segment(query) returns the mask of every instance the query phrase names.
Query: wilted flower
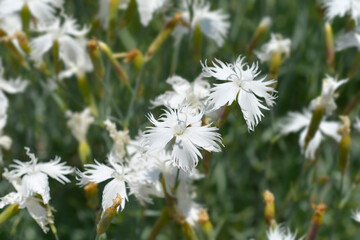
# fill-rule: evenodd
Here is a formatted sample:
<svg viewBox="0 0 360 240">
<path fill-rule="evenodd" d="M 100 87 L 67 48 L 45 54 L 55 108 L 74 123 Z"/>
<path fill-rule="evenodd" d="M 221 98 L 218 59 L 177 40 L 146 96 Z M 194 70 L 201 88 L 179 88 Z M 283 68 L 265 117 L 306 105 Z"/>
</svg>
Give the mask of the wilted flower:
<svg viewBox="0 0 360 240">
<path fill-rule="evenodd" d="M 8 178 L 12 179 L 21 178 L 21 186 L 19 189 L 20 194 L 26 198 L 33 196 L 38 193 L 42 198 L 43 203 L 46 204 L 50 201 L 50 190 L 49 186 L 48 177 L 53 178 L 63 184 L 65 183 L 69 183 L 70 181 L 65 175 L 69 174 L 73 172 L 73 168 L 66 166 L 64 162 L 60 163 L 61 157 L 56 156 L 54 160 L 50 160 L 49 162 L 42 163 L 38 163 L 38 160 L 34 154 L 30 152 L 29 148 L 25 147 L 26 153 L 31 160 L 27 162 L 22 162 L 18 160 L 14 160 L 15 164 L 10 165 L 10 167 L 15 168 L 7 173 Z"/>
<path fill-rule="evenodd" d="M 150 151 L 158 151 L 164 149 L 164 148 L 171 152 L 171 158 L 176 165 L 185 171 L 191 171 L 198 162 L 198 157 L 202 158 L 202 155 L 199 149 L 204 149 L 210 152 L 217 152 L 221 151 L 219 144 L 218 144 L 221 140 L 220 134 L 216 132 L 218 129 L 209 125 L 201 126 L 201 120 L 204 114 L 203 110 L 199 113 L 194 109 L 188 106 L 183 107 L 175 110 L 168 108 L 161 116 L 158 122 L 150 112 L 148 117 L 151 123 L 155 125 L 154 127 L 148 127 L 145 137 Z"/>
<path fill-rule="evenodd" d="M 309 110 L 303 110 L 303 113 L 297 112 L 289 112 L 287 116 L 281 121 L 280 126 L 281 130 L 280 134 L 285 135 L 302 130 L 300 134 L 299 143 L 302 150 L 305 154 L 305 157 L 311 159 L 315 159 L 315 154 L 322 140 L 324 135 L 328 136 L 332 138 L 338 142 L 341 140 L 341 136 L 338 133 L 338 129 L 340 128 L 341 124 L 338 122 L 322 120 L 320 124 L 319 128 L 315 135 L 308 144 L 307 148 L 304 150 L 305 144 L 305 139 L 310 123 L 312 115 Z"/>
<path fill-rule="evenodd" d="M 166 1 L 167 0 L 136 0 L 141 23 L 143 26 L 147 26 L 152 19 L 154 13 L 163 7 Z M 100 9 L 99 12 L 99 17 L 101 20 L 104 28 L 107 28 L 108 26 L 109 21 L 108 17 L 110 4 L 110 0 L 99 0 Z M 130 0 L 123 0 L 125 1 L 120 1 L 119 6 L 120 9 L 127 9 L 128 6 L 130 2 Z"/>
<path fill-rule="evenodd" d="M 343 17 L 347 14 L 349 14 L 354 21 L 358 22 L 360 15 L 360 2 L 357 0 L 325 0 L 324 3 L 325 9 L 326 7 L 326 12 L 325 12 L 327 19 L 332 20 L 336 17 L 339 16 L 339 17 Z"/>
<path fill-rule="evenodd" d="M 116 125 L 109 120 L 107 120 L 104 122 L 108 131 L 110 136 L 114 142 L 112 150 L 120 159 L 123 159 L 126 154 L 126 145 L 130 142 L 129 131 L 127 130 L 121 131 L 117 131 L 116 126 Z"/>
<path fill-rule="evenodd" d="M 272 94 L 276 92 L 271 86 L 277 80 L 271 80 L 265 81 L 266 76 L 256 80 L 254 79 L 261 73 L 258 69 L 258 64 L 253 63 L 251 66 L 244 62 L 245 57 L 239 56 L 234 64 L 223 63 L 222 61 L 216 59 L 213 63 L 214 67 L 208 67 L 206 62 L 202 64 L 203 68 L 204 76 L 217 78 L 215 79 L 223 81 L 225 82 L 217 84 L 211 89 L 211 93 L 209 96 L 210 105 L 213 105 L 214 110 L 226 105 L 230 105 L 237 100 L 241 109 L 249 130 L 253 131 L 255 126 L 259 123 L 263 114 L 260 109 L 270 110 L 262 102 L 261 97 L 265 100 L 267 106 L 272 106 L 276 97 Z"/>
<path fill-rule="evenodd" d="M 75 19 L 65 16 L 64 22 L 62 24 L 60 17 L 49 23 L 39 25 L 38 30 L 40 32 L 44 32 L 44 34 L 40 36 L 33 39 L 30 44 L 32 49 L 31 53 L 31 57 L 36 63 L 40 65 L 42 61 L 43 55 L 47 52 L 53 47 L 55 43 L 58 44 L 59 50 L 59 56 L 65 63 L 70 62 L 75 63 L 79 63 L 77 58 L 86 56 L 85 42 L 75 38 L 77 37 L 82 38 L 86 35 L 89 30 L 88 28 L 79 29 L 79 27 Z"/>
<path fill-rule="evenodd" d="M 0 1 L 0 17 L 3 15 L 8 15 L 16 12 L 20 12 L 26 5 L 28 7 L 33 17 L 34 17 L 39 21 L 48 21 L 54 19 L 55 17 L 56 8 L 62 8 L 63 2 L 65 1 L 61 0 L 4 0 Z"/>
<path fill-rule="evenodd" d="M 90 108 L 86 108 L 81 112 L 76 112 L 74 113 L 70 111 L 65 112 L 68 119 L 67 124 L 71 131 L 73 135 L 79 142 L 83 142 L 86 141 L 86 137 L 89 126 L 94 122 L 94 118 L 91 116 L 91 112 Z"/>
<path fill-rule="evenodd" d="M 291 40 L 287 38 L 285 39 L 279 34 L 271 34 L 271 38 L 269 42 L 265 44 L 261 47 L 260 51 L 255 51 L 255 53 L 259 59 L 263 62 L 271 60 L 273 54 L 278 54 L 286 56 L 284 57 L 288 57 L 290 56 L 290 52 Z"/>
<path fill-rule="evenodd" d="M 168 106 L 172 108 L 177 108 L 185 104 L 196 107 L 204 107 L 204 101 L 210 93 L 210 85 L 207 81 L 203 80 L 202 75 L 197 77 L 194 82 L 190 83 L 185 79 L 179 76 L 174 75 L 165 81 L 173 87 L 173 91 L 167 91 L 163 94 L 159 96 L 151 102 L 153 106 Z"/>
<path fill-rule="evenodd" d="M 83 173 L 79 171 L 77 172 L 78 176 L 79 184 L 83 186 L 89 183 L 89 182 L 100 183 L 111 179 L 111 181 L 106 184 L 103 191 L 102 201 L 102 205 L 103 213 L 110 207 L 113 205 L 113 201 L 111 201 L 117 197 L 118 193 L 122 199 L 121 204 L 117 209 L 117 212 L 121 205 L 121 210 L 123 210 L 125 206 L 125 201 L 128 200 L 125 182 L 127 181 L 127 177 L 128 169 L 123 166 L 118 158 L 113 154 L 108 154 L 108 162 L 110 166 L 100 163 L 95 160 L 95 164 L 84 164 L 85 170 Z"/>
<path fill-rule="evenodd" d="M 204 0 L 194 0 L 191 6 L 188 6 L 189 2 L 185 0 L 182 0 L 182 4 L 181 11 L 183 20 L 190 25 L 192 31 L 194 31 L 198 25 L 202 33 L 209 38 L 215 41 L 220 48 L 222 46 L 230 28 L 229 15 L 224 13 L 221 9 L 212 11 L 210 9 L 210 4 Z M 174 34 L 178 41 L 180 41 L 183 35 L 189 33 L 188 29 L 182 26 L 177 26 Z M 191 13 L 189 12 L 191 8 Z"/>
<path fill-rule="evenodd" d="M 328 75 L 325 76 L 327 77 L 323 80 L 321 96 L 318 97 L 311 101 L 310 106 L 311 109 L 322 108 L 324 108 L 327 115 L 330 115 L 337 107 L 336 102 L 335 104 L 335 99 L 338 95 L 334 92 L 342 85 L 344 84 L 349 80 L 347 79 L 343 79 L 338 81 L 336 77 L 334 78 Z"/>
<path fill-rule="evenodd" d="M 286 229 L 281 225 L 279 225 L 274 228 L 270 228 L 270 230 L 266 232 L 268 240 L 295 240 L 296 238 L 297 233 L 291 233 L 290 229 Z M 302 239 L 301 237 L 300 239 Z"/>
</svg>

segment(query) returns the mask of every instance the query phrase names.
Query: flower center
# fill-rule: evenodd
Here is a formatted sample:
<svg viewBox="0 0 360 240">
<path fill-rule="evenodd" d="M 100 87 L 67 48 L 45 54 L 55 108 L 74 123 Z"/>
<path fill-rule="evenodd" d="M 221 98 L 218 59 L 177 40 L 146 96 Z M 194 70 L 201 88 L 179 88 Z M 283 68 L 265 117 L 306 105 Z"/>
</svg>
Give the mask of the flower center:
<svg viewBox="0 0 360 240">
<path fill-rule="evenodd" d="M 186 125 L 184 121 L 181 121 L 179 119 L 177 124 L 173 126 L 174 133 L 177 135 L 182 135 L 186 129 Z"/>
</svg>

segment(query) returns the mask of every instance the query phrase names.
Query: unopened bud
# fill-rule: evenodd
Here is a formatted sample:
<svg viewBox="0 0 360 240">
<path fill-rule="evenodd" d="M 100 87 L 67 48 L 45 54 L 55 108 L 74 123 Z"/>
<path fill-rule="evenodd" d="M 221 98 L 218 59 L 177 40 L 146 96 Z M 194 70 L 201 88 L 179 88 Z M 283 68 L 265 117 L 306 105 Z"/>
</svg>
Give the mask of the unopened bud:
<svg viewBox="0 0 360 240">
<path fill-rule="evenodd" d="M 203 35 L 202 34 L 200 24 L 197 24 L 195 27 L 195 29 L 193 35 L 193 50 L 194 48 L 193 54 L 193 58 L 194 62 L 196 65 L 199 64 L 201 58 L 202 44 Z"/>
<path fill-rule="evenodd" d="M 207 211 L 205 210 L 207 209 L 202 209 L 198 214 L 198 223 L 201 225 L 202 229 L 207 236 L 212 236 L 213 231 L 213 227 L 211 222 Z"/>
<path fill-rule="evenodd" d="M 80 91 L 86 104 L 90 107 L 91 111 L 94 116 L 98 116 L 98 112 L 96 104 L 95 99 L 90 89 L 90 87 L 87 79 L 85 75 L 86 74 L 78 74 L 77 76 L 77 80 Z"/>
<path fill-rule="evenodd" d="M 98 43 L 96 40 L 97 39 L 93 39 L 89 41 L 88 40 L 87 46 L 91 61 L 92 61 L 94 68 L 94 73 L 98 79 L 103 79 L 105 73 L 103 61 L 99 50 Z"/>
<path fill-rule="evenodd" d="M 29 43 L 27 37 L 25 33 L 20 31 L 17 31 L 14 36 L 16 37 L 18 41 L 20 46 L 24 52 L 28 54 L 29 52 L 30 54 L 31 49 L 29 45 Z"/>
<path fill-rule="evenodd" d="M 106 210 L 100 220 L 97 226 L 97 232 L 98 234 L 102 234 L 106 232 L 106 231 L 110 225 L 112 220 L 115 216 L 117 213 L 117 208 L 121 205 L 122 199 L 118 192 L 115 199 L 113 199 L 113 205 L 107 209 Z"/>
<path fill-rule="evenodd" d="M 351 143 L 350 130 L 350 121 L 348 117 L 346 116 L 339 116 L 343 123 L 343 125 L 338 131 L 338 133 L 343 136 L 342 137 L 339 144 L 339 168 L 342 175 L 344 175 L 348 167 L 349 159 L 349 155 Z"/>
<path fill-rule="evenodd" d="M 94 209 L 96 209 L 99 203 L 98 194 L 98 184 L 93 182 L 91 182 L 84 187 L 85 193 L 85 198 L 86 196 L 88 206 Z"/>
<path fill-rule="evenodd" d="M 143 63 L 144 60 L 143 55 L 139 50 L 135 48 L 126 54 L 125 63 L 133 62 L 134 65 L 136 70 L 139 72 L 141 70 Z"/>
<path fill-rule="evenodd" d="M 264 216 L 265 216 L 266 223 L 268 227 L 269 228 L 276 225 L 275 214 L 275 198 L 273 194 L 270 191 L 266 190 L 263 194 L 263 196 L 265 204 Z"/>
<path fill-rule="evenodd" d="M 317 205 L 313 204 L 312 206 L 314 210 L 314 213 L 312 219 L 311 225 L 308 232 L 306 240 L 313 240 L 316 238 L 317 234 L 318 231 L 321 226 L 323 221 L 323 217 L 327 207 L 326 205 L 321 203 L 322 204 Z"/>
<path fill-rule="evenodd" d="M 19 205 L 17 204 L 13 204 L 9 206 L 5 209 L 5 210 L 1 212 L 0 217 L 0 226 L 7 221 L 18 214 L 20 212 Z"/>
<path fill-rule="evenodd" d="M 282 63 L 282 58 L 281 53 L 275 52 L 272 56 L 270 62 L 270 68 L 269 79 L 276 79 L 278 78 L 278 74 L 280 67 Z M 271 87 L 275 89 L 277 85 L 277 82 L 274 82 Z"/>
<path fill-rule="evenodd" d="M 305 138 L 305 150 L 307 147 L 309 142 L 312 140 L 316 133 L 319 127 L 323 116 L 325 112 L 325 111 L 324 107 L 317 107 L 313 112 L 310 124 Z"/>
<path fill-rule="evenodd" d="M 108 45 L 107 45 L 103 42 L 98 42 L 100 48 L 102 52 L 103 52 L 110 62 L 112 66 L 115 71 L 115 73 L 120 81 L 122 81 L 124 85 L 129 87 L 130 85 L 128 77 L 125 71 L 119 62 L 118 62 L 114 56 L 113 52 L 111 50 Z"/>
<path fill-rule="evenodd" d="M 163 29 L 152 43 L 148 49 L 146 55 L 145 60 L 146 62 L 150 60 L 152 57 L 160 48 L 165 41 L 170 35 L 176 26 L 182 22 L 182 16 L 180 12 L 177 12 L 171 20 L 167 23 Z"/>
<path fill-rule="evenodd" d="M 78 147 L 78 151 L 80 159 L 83 164 L 89 163 L 91 159 L 91 151 L 89 146 L 87 142 L 85 141 L 80 141 Z"/>
<path fill-rule="evenodd" d="M 21 10 L 21 14 L 20 12 L 21 18 L 23 31 L 27 34 L 29 33 L 29 30 L 31 18 L 31 13 L 29 8 L 27 4 L 25 4 Z"/>
<path fill-rule="evenodd" d="M 252 53 L 252 52 L 256 47 L 261 37 L 265 34 L 269 27 L 271 23 L 271 18 L 269 17 L 264 17 L 261 21 L 256 30 L 255 31 L 255 32 L 247 49 L 248 51 L 248 53 Z"/>
<path fill-rule="evenodd" d="M 334 69 L 334 63 L 335 59 L 334 48 L 334 43 L 332 27 L 331 27 L 330 23 L 326 22 L 325 25 L 324 29 L 325 33 L 325 41 L 326 49 L 327 63 L 329 67 L 333 72 Z"/>
</svg>

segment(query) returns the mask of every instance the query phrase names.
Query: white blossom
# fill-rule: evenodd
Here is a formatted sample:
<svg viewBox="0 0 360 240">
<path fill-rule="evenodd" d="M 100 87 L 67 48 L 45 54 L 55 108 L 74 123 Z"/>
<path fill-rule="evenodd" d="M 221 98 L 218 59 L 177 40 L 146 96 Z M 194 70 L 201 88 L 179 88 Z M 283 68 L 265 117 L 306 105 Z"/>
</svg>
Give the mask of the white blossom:
<svg viewBox="0 0 360 240">
<path fill-rule="evenodd" d="M 39 32 L 43 32 L 44 34 L 31 40 L 30 45 L 32 49 L 31 53 L 31 57 L 37 64 L 41 64 L 43 57 L 43 55 L 47 52 L 53 47 L 55 42 L 57 42 L 59 50 L 59 56 L 65 63 L 70 62 L 78 64 L 82 61 L 77 58 L 85 58 L 86 54 L 86 50 L 82 40 L 88 32 L 90 30 L 87 28 L 80 29 L 75 19 L 65 16 L 64 22 L 62 24 L 60 17 L 49 23 L 39 25 L 38 30 Z"/>
<path fill-rule="evenodd" d="M 108 160 L 109 166 L 98 162 L 95 159 L 95 164 L 84 164 L 85 169 L 84 173 L 78 172 L 78 179 L 80 185 L 84 185 L 90 182 L 99 183 L 110 180 L 105 186 L 103 191 L 102 200 L 102 205 L 103 213 L 110 207 L 114 204 L 112 200 L 116 198 L 118 193 L 122 199 L 121 204 L 117 209 L 118 212 L 120 207 L 122 211 L 125 207 L 125 202 L 128 201 L 126 186 L 125 182 L 126 182 L 128 177 L 129 169 L 123 166 L 119 159 L 113 154 L 108 154 Z"/>
<path fill-rule="evenodd" d="M 360 132 L 360 119 L 357 117 L 354 124 L 355 129 Z"/>
<path fill-rule="evenodd" d="M 337 51 L 341 51 L 348 48 L 355 47 L 359 50 L 360 50 L 360 27 L 357 27 L 354 31 L 346 32 L 345 34 L 341 35 L 336 39 L 335 44 L 335 50 Z"/>
<path fill-rule="evenodd" d="M 261 47 L 260 51 L 255 51 L 255 53 L 259 59 L 263 62 L 271 60 L 272 56 L 275 54 L 285 55 L 284 56 L 289 58 L 290 54 L 291 40 L 287 38 L 285 39 L 279 34 L 271 34 L 271 38 L 269 42 L 265 44 Z"/>
<path fill-rule="evenodd" d="M 253 131 L 255 126 L 259 123 L 263 115 L 260 109 L 269 110 L 268 106 L 272 106 L 276 97 L 272 94 L 277 92 L 270 86 L 276 82 L 276 80 L 270 80 L 266 81 L 266 75 L 258 80 L 254 79 L 261 73 L 258 69 L 258 64 L 254 63 L 250 66 L 244 62 L 245 57 L 239 56 L 234 64 L 224 63 L 221 61 L 216 59 L 213 63 L 214 67 L 208 67 L 206 60 L 204 65 L 202 63 L 204 75 L 208 77 L 213 77 L 222 82 L 211 89 L 211 92 L 209 96 L 210 105 L 213 105 L 213 109 L 215 110 L 226 105 L 230 105 L 237 100 L 241 109 L 249 130 Z M 263 104 L 261 99 L 264 99 L 267 106 Z"/>
<path fill-rule="evenodd" d="M 345 84 L 348 80 L 349 79 L 343 79 L 338 81 L 336 77 L 335 78 L 328 75 L 327 75 L 325 79 L 323 80 L 321 96 L 318 97 L 311 101 L 310 106 L 311 109 L 315 109 L 320 107 L 324 108 L 327 115 L 330 115 L 337 107 L 336 103 L 335 102 L 335 98 L 337 97 L 337 93 L 335 92 L 341 85 Z"/>
<path fill-rule="evenodd" d="M 181 12 L 183 20 L 190 25 L 192 31 L 194 31 L 198 25 L 202 33 L 207 37 L 213 40 L 220 47 L 224 44 L 224 40 L 227 36 L 230 26 L 229 15 L 224 13 L 221 9 L 215 10 L 210 10 L 211 7 L 209 2 L 207 2 L 204 0 L 194 0 L 191 6 L 188 5 L 188 1 L 182 0 Z M 174 34 L 177 39 L 177 42 L 179 42 L 185 33 L 186 34 L 190 32 L 186 27 L 182 26 L 177 26 L 175 29 Z M 189 12 L 191 8 L 192 13 Z"/>
<path fill-rule="evenodd" d="M 157 121 L 152 114 L 148 115 L 150 122 L 156 126 L 152 127 L 148 127 L 145 137 L 148 145 L 149 151 L 158 151 L 163 149 L 167 149 L 170 152 L 172 161 L 180 168 L 186 171 L 191 171 L 198 162 L 198 158 L 203 158 L 200 149 L 204 149 L 211 152 L 218 152 L 222 150 L 218 144 L 221 140 L 220 134 L 216 132 L 218 129 L 209 125 L 201 126 L 201 122 L 204 112 L 202 111 L 199 113 L 194 109 L 188 106 L 184 106 L 184 107 L 174 110 L 170 108 L 163 113 Z"/>
<path fill-rule="evenodd" d="M 166 1 L 167 0 L 136 0 L 137 4 L 137 8 L 140 16 L 140 21 L 143 26 L 147 26 L 152 19 L 153 18 L 153 14 L 159 10 L 163 7 Z M 109 14 L 110 0 L 99 0 L 100 9 L 99 12 L 99 17 L 101 21 L 104 28 L 107 28 L 109 23 L 109 17 L 108 19 Z M 127 9 L 130 2 L 130 0 L 124 0 L 119 2 L 119 9 Z"/>
<path fill-rule="evenodd" d="M 22 162 L 18 160 L 14 160 L 15 164 L 9 165 L 14 169 L 8 172 L 8 174 L 12 179 L 17 178 L 21 178 L 21 186 L 19 190 L 20 194 L 27 198 L 36 194 L 41 195 L 44 205 L 48 203 L 50 199 L 50 190 L 49 186 L 48 177 L 53 178 L 63 184 L 65 183 L 69 183 L 70 181 L 65 175 L 69 174 L 73 172 L 73 168 L 66 166 L 64 162 L 60 163 L 61 157 L 56 156 L 54 160 L 50 160 L 49 162 L 39 163 L 35 155 L 31 153 L 29 148 L 25 147 L 26 153 L 31 160 L 27 162 Z"/>
<path fill-rule="evenodd" d="M 78 141 L 78 142 L 82 142 L 86 141 L 86 137 L 88 130 L 90 126 L 94 121 L 94 117 L 92 115 L 91 117 L 91 112 L 90 108 L 86 108 L 81 112 L 76 112 L 66 111 L 66 116 L 69 120 L 68 119 L 67 124 L 71 131 L 73 135 Z"/>
<path fill-rule="evenodd" d="M 78 55 L 74 62 L 70 60 L 65 62 L 65 67 L 67 68 L 59 73 L 59 79 L 62 80 L 66 78 L 69 78 L 74 75 L 78 77 L 79 78 L 83 78 L 87 72 L 92 72 L 93 70 L 93 65 L 89 56 L 88 53 L 84 52 L 84 55 Z"/>
<path fill-rule="evenodd" d="M 125 157 L 126 153 L 126 145 L 129 144 L 130 141 L 129 132 L 128 130 L 121 131 L 117 131 L 116 126 L 116 125 L 109 120 L 107 120 L 103 123 L 105 124 L 110 136 L 114 142 L 112 151 L 121 159 L 122 159 Z"/>
<path fill-rule="evenodd" d="M 360 15 L 360 1 L 356 0 L 324 0 L 324 5 L 326 9 L 325 15 L 328 20 L 332 20 L 336 17 L 345 17 L 346 14 L 349 14 L 354 21 L 358 22 Z"/>
<path fill-rule="evenodd" d="M 299 140 L 299 144 L 306 158 L 311 159 L 315 159 L 315 153 L 324 137 L 324 136 L 328 136 L 332 138 L 338 142 L 341 140 L 341 135 L 337 133 L 341 125 L 339 122 L 322 120 L 317 131 L 314 136 L 308 144 L 307 148 L 304 150 L 305 144 L 305 140 L 308 129 L 311 121 L 312 113 L 308 110 L 303 110 L 303 113 L 297 112 L 289 112 L 287 116 L 281 121 L 280 120 L 281 135 L 286 135 L 293 132 L 301 131 Z"/>
<path fill-rule="evenodd" d="M 290 229 L 285 229 L 282 225 L 278 225 L 274 228 L 270 228 L 269 231 L 266 232 L 268 240 L 296 240 L 296 237 L 297 233 L 291 233 Z M 299 240 L 302 239 L 304 238 L 299 238 Z"/>
<path fill-rule="evenodd" d="M 196 107 L 203 107 L 206 99 L 210 93 L 210 85 L 207 81 L 203 80 L 202 74 L 197 77 L 194 82 L 190 83 L 185 79 L 179 76 L 174 76 L 170 77 L 165 81 L 172 86 L 173 90 L 171 91 L 167 91 L 163 94 L 157 97 L 151 102 L 153 106 L 168 106 L 172 108 L 177 108 L 185 104 L 190 105 Z"/>
<path fill-rule="evenodd" d="M 352 216 L 352 220 L 353 218 L 356 222 L 360 223 L 360 211 L 358 210 L 354 211 L 353 212 L 351 218 Z"/>
<path fill-rule="evenodd" d="M 55 18 L 56 8 L 62 8 L 64 0 L 2 0 L 0 3 L 0 17 L 19 12 L 26 6 L 28 7 L 30 11 L 32 16 L 36 18 L 36 20 L 44 22 L 51 20 Z"/>
</svg>

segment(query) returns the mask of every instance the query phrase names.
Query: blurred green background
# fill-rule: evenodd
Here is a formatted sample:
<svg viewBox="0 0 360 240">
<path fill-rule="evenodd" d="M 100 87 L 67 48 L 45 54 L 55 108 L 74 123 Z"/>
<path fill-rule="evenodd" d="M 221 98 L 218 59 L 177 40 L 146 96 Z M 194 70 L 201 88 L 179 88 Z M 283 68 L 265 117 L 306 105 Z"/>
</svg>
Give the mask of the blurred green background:
<svg viewBox="0 0 360 240">
<path fill-rule="evenodd" d="M 321 240 L 330 239 L 339 200 L 340 175 L 337 163 L 338 146 L 335 141 L 328 139 L 321 144 L 317 160 L 300 173 L 305 160 L 298 144 L 298 133 L 277 139 L 279 120 L 289 111 L 300 111 L 309 104 L 311 100 L 320 94 L 322 79 L 329 71 L 326 62 L 324 31 L 324 18 L 320 3 L 312 0 L 295 1 L 291 0 L 221 0 L 211 1 L 212 9 L 220 8 L 230 15 L 231 28 L 223 47 L 218 48 L 214 42 L 204 37 L 202 43 L 201 60 L 217 58 L 231 63 L 239 54 L 245 55 L 247 46 L 257 26 L 263 17 L 268 16 L 273 20 L 269 30 L 259 43 L 261 45 L 270 39 L 270 32 L 279 33 L 292 40 L 291 55 L 281 66 L 278 81 L 278 96 L 275 107 L 265 112 L 265 116 L 253 133 L 249 132 L 239 108 L 235 107 L 227 122 L 221 130 L 225 147 L 221 153 L 212 154 L 210 173 L 205 178 L 196 183 L 198 195 L 196 200 L 208 209 L 218 239 L 265 239 L 266 226 L 263 214 L 264 208 L 262 194 L 267 188 L 275 195 L 276 220 L 293 230 L 297 229 L 299 236 L 305 235 L 310 225 L 313 212 L 311 204 L 323 202 L 329 206 L 317 238 Z M 24 94 L 9 96 L 8 123 L 4 132 L 14 140 L 11 150 L 4 153 L 5 167 L 14 159 L 27 160 L 23 147 L 28 146 L 42 159 L 46 160 L 58 155 L 72 166 L 79 166 L 76 142 L 66 125 L 66 118 L 54 100 L 52 93 L 46 87 L 47 78 L 35 70 L 29 71 L 17 65 L 0 43 L 0 54 L 3 59 L 7 76 L 21 76 L 31 82 Z M 141 84 L 142 94 L 137 100 L 130 126 L 130 133 L 133 137 L 148 124 L 145 114 L 149 112 L 150 100 L 170 88 L 164 81 L 173 73 L 193 81 L 201 71 L 201 65 L 193 60 L 193 40 L 189 35 L 181 42 L 180 49 L 176 49 L 173 38 L 169 38 L 145 68 Z M 77 186 L 73 175 L 73 182 L 64 186 L 51 180 L 51 203 L 55 208 L 55 222 L 60 239 L 95 239 L 95 213 L 86 206 L 84 191 Z M 91 126 L 88 135 L 88 141 L 92 150 L 93 158 L 104 161 L 112 143 L 100 122 L 110 116 L 120 120 L 127 111 L 130 95 L 118 82 L 108 62 L 105 59 L 106 77 L 101 84 L 105 92 L 105 97 L 97 99 L 100 115 L 97 123 Z M 108 239 L 146 239 L 160 212 L 165 203 L 163 199 L 156 199 L 155 204 L 142 208 L 134 197 L 130 197 L 125 210 L 116 217 L 107 234 Z M 339 212 L 337 228 L 333 239 L 360 239 L 360 226 L 351 219 L 351 212 L 360 206 L 360 189 L 354 184 L 360 165 L 358 161 L 359 149 L 359 133 L 353 130 L 350 168 L 345 178 L 342 201 L 346 201 Z M 140 23 L 138 14 L 135 10 L 127 25 L 116 32 L 116 38 L 111 46 L 114 52 L 124 52 L 137 48 L 144 52 L 165 24 L 164 15 L 170 16 L 174 11 L 156 15 L 148 27 L 144 28 Z M 45 235 L 25 210 L 0 228 L 0 239 L 54 239 L 51 233 Z M 81 25 L 94 23 L 98 9 L 97 0 L 65 0 L 65 12 L 76 18 Z M 330 119 L 336 120 L 350 101 L 360 91 L 359 71 L 340 89 L 340 96 L 337 100 L 338 110 Z M 80 111 L 85 107 L 75 79 L 66 79 L 58 86 L 64 90 L 62 95 L 71 110 Z M 341 78 L 347 77 L 356 60 L 357 52 L 354 48 L 336 54 L 336 74 Z M 164 228 L 158 239 L 183 239 L 178 224 L 171 223 Z M 336 19 L 332 24 L 335 36 L 343 32 L 345 19 Z M 95 27 L 89 36 L 107 42 L 106 35 L 101 29 Z M 133 85 L 137 75 L 132 64 L 123 64 Z M 0 190 L 1 197 L 13 189 L 6 180 L 2 180 Z M 360 114 L 358 106 L 350 115 L 351 121 Z M 264 74 L 269 71 L 269 65 L 265 63 L 259 66 Z M 95 78 L 89 73 L 92 88 L 98 86 Z M 119 11 L 119 21 L 125 18 L 125 11 Z M 250 62 L 257 59 L 253 54 L 246 59 Z M 153 109 L 154 116 L 158 116 L 161 109 Z M 318 181 L 323 176 L 328 176 L 327 181 Z M 202 169 L 202 160 L 197 168 Z"/>
</svg>

